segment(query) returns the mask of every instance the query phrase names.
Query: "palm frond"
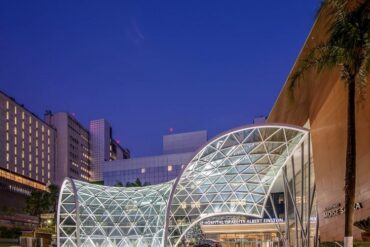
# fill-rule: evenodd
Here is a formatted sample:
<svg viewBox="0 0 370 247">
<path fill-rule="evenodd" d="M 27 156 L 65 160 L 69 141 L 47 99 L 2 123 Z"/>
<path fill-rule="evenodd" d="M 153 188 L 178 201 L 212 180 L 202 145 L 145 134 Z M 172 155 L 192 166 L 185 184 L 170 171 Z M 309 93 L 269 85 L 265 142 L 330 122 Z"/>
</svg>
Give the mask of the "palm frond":
<svg viewBox="0 0 370 247">
<path fill-rule="evenodd" d="M 329 17 L 329 22 L 333 22 L 334 21 L 340 23 L 340 22 L 344 22 L 346 15 L 346 7 L 348 4 L 348 0 L 323 0 L 316 15 L 318 16 L 324 9 L 328 11 Z"/>
<path fill-rule="evenodd" d="M 330 69 L 340 64 L 343 60 L 343 51 L 340 47 L 334 46 L 324 43 L 319 45 L 318 45 L 311 49 L 309 51 L 305 58 L 301 62 L 299 66 L 291 76 L 289 80 L 289 87 L 290 97 L 293 97 L 293 92 L 298 83 L 303 79 L 307 71 L 312 68 L 316 68 L 317 72 L 320 72 L 325 69 Z"/>
<path fill-rule="evenodd" d="M 356 80 L 357 82 L 360 99 L 362 101 L 365 99 L 366 95 L 366 91 L 368 83 L 368 78 L 370 67 L 370 42 L 367 42 L 368 50 L 367 48 L 364 52 L 364 58 L 359 68 L 359 70 L 356 76 Z"/>
</svg>

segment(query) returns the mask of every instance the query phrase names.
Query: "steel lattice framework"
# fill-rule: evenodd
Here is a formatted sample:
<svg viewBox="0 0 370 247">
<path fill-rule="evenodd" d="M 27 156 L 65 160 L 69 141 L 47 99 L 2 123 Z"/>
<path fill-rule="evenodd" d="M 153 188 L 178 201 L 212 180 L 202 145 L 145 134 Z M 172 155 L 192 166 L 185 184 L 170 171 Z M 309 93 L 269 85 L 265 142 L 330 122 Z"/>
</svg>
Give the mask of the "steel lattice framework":
<svg viewBox="0 0 370 247">
<path fill-rule="evenodd" d="M 124 188 L 95 185 L 70 179 L 66 179 L 61 189 L 58 211 L 58 246 L 177 246 L 189 228 L 201 220 L 212 216 L 229 214 L 262 217 L 267 199 L 275 180 L 287 161 L 308 135 L 307 130 L 290 126 L 272 125 L 261 125 L 259 126 L 249 126 L 229 131 L 215 138 L 197 152 L 193 159 L 186 165 L 177 179 L 163 184 L 138 188 Z"/>
</svg>

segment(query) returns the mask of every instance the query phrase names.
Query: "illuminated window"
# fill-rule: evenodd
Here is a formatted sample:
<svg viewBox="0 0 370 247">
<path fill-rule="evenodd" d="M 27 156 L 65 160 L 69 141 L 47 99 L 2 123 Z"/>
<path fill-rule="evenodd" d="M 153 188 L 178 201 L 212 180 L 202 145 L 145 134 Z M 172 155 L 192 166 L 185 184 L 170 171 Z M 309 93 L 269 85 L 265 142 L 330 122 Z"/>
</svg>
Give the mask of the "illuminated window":
<svg viewBox="0 0 370 247">
<path fill-rule="evenodd" d="M 6 132 L 6 141 L 9 141 L 9 132 Z"/>
<path fill-rule="evenodd" d="M 26 113 L 22 112 L 22 117 L 23 121 L 25 118 L 25 114 Z"/>
<path fill-rule="evenodd" d="M 6 146 L 6 151 L 9 152 L 9 143 L 7 141 Z"/>
<path fill-rule="evenodd" d="M 17 125 L 17 117 L 15 117 L 14 120 L 14 124 Z"/>
<path fill-rule="evenodd" d="M 173 170 L 173 166 L 172 165 L 168 165 L 167 169 L 168 171 L 172 171 Z"/>
<path fill-rule="evenodd" d="M 9 120 L 9 112 L 6 112 L 6 120 Z"/>
<path fill-rule="evenodd" d="M 50 136 L 50 130 L 49 128 L 47 132 L 48 136 Z"/>
<path fill-rule="evenodd" d="M 6 122 L 6 130 L 9 131 L 9 122 Z"/>
<path fill-rule="evenodd" d="M 44 126 L 42 124 L 42 131 L 44 134 Z"/>
<path fill-rule="evenodd" d="M 17 114 L 17 108 L 18 107 L 14 106 L 14 114 Z"/>
<path fill-rule="evenodd" d="M 17 148 L 15 146 L 14 150 L 14 154 L 16 157 L 17 153 Z"/>
<path fill-rule="evenodd" d="M 146 171 L 146 169 L 145 168 L 141 168 L 141 173 L 145 173 Z"/>
<path fill-rule="evenodd" d="M 29 119 L 29 123 L 31 126 L 32 122 L 32 119 L 30 115 Z"/>
<path fill-rule="evenodd" d="M 9 109 L 9 101 L 6 101 L 6 109 Z"/>
<path fill-rule="evenodd" d="M 38 122 L 36 122 L 36 130 L 38 127 Z"/>
<path fill-rule="evenodd" d="M 9 153 L 6 153 L 6 161 L 9 162 Z"/>
<path fill-rule="evenodd" d="M 14 134 L 17 135 L 17 129 L 18 128 L 14 127 Z"/>
</svg>

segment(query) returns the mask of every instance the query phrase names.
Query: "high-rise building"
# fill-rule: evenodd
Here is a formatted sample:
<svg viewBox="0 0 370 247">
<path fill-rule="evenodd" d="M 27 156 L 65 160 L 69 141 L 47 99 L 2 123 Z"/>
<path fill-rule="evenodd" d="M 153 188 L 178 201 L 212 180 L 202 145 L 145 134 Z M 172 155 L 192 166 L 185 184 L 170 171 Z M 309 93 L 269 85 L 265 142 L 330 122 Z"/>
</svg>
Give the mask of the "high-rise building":
<svg viewBox="0 0 370 247">
<path fill-rule="evenodd" d="M 197 131 L 182 133 L 171 134 L 165 135 L 163 137 L 163 154 L 185 153 L 186 152 L 194 152 L 202 145 L 207 142 L 207 133 L 206 129 L 201 131 Z"/>
<path fill-rule="evenodd" d="M 122 160 L 110 161 L 106 161 L 103 168 L 104 182 L 105 185 L 114 185 L 120 182 L 124 185 L 128 183 L 131 183 L 138 179 L 144 184 L 159 184 L 176 178 L 185 166 L 195 154 L 198 149 L 207 142 L 207 131 L 203 130 L 204 131 L 198 131 L 183 133 L 171 134 L 163 136 L 163 154 L 154 156 L 133 158 Z"/>
<path fill-rule="evenodd" d="M 43 190 L 47 190 L 47 184 L 54 182 L 55 155 L 54 151 L 56 130 L 50 126 L 12 98 L 0 91 L 0 190 L 5 191 L 4 193 L 15 192 L 22 194 L 27 195 L 34 189 Z"/>
<path fill-rule="evenodd" d="M 110 123 L 104 119 L 99 119 L 90 121 L 91 152 L 91 172 L 91 181 L 103 181 L 103 171 L 102 167 L 105 161 L 109 161 L 116 160 L 126 159 L 130 157 L 130 153 L 128 149 L 121 147 L 118 141 L 114 140 L 113 137 L 112 128 Z"/>
<path fill-rule="evenodd" d="M 61 185 L 65 177 L 69 177 L 85 181 L 90 181 L 90 151 L 89 132 L 74 116 L 69 113 L 63 112 L 53 113 L 48 110 L 45 114 L 45 121 L 56 129 L 56 152 L 57 156 L 56 163 L 56 173 L 55 180 L 56 184 Z"/>
</svg>

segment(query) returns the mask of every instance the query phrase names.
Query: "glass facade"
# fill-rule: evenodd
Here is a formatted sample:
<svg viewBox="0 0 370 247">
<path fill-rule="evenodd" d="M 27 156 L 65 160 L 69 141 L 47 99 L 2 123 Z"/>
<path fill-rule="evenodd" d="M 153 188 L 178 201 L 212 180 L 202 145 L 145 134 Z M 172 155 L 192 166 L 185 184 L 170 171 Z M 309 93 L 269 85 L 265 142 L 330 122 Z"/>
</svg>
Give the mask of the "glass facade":
<svg viewBox="0 0 370 247">
<path fill-rule="evenodd" d="M 270 125 L 244 127 L 230 131 L 215 138 L 205 145 L 183 169 L 175 180 L 158 185 L 132 188 L 124 188 L 95 185 L 67 179 L 63 184 L 58 213 L 58 246 L 180 246 L 188 231 L 207 218 L 218 216 L 237 215 L 260 218 L 266 214 L 271 218 L 278 218 L 279 214 L 275 204 L 284 199 L 284 222 L 288 222 L 289 202 L 293 205 L 295 217 L 300 217 L 298 221 L 302 228 L 300 233 L 311 234 L 309 221 L 312 210 L 313 200 L 303 200 L 301 213 L 297 212 L 297 203 L 286 196 L 282 198 L 272 196 L 272 188 L 283 174 L 284 194 L 292 198 L 293 192 L 288 186 L 293 180 L 296 184 L 297 169 L 288 177 L 287 163 L 303 154 L 304 142 L 310 138 L 307 130 L 290 126 Z M 276 224 L 280 240 L 286 243 L 290 225 L 285 225 Z M 304 167 L 305 163 L 310 164 L 309 159 L 305 162 L 303 158 L 301 171 L 310 174 Z M 133 177 L 149 172 L 147 167 L 144 173 L 139 168 Z M 302 176 L 302 181 L 311 180 L 310 176 Z M 175 167 L 170 168 L 164 167 L 168 172 L 175 171 Z M 303 191 L 295 190 L 294 194 L 304 195 Z M 309 190 L 310 186 L 300 186 L 305 190 Z M 314 198 L 310 191 L 309 198 Z M 269 205 L 268 200 L 275 202 Z"/>
<path fill-rule="evenodd" d="M 113 185 L 119 182 L 123 183 L 124 185 L 128 182 L 134 182 L 138 177 L 143 184 L 145 183 L 153 185 L 154 184 L 164 183 L 164 182 L 175 179 L 177 177 L 181 170 L 182 165 L 172 165 L 172 170 L 169 171 L 168 165 L 165 166 L 151 167 L 126 170 L 114 171 L 108 171 L 104 172 L 104 183 Z"/>
</svg>

